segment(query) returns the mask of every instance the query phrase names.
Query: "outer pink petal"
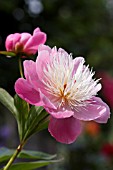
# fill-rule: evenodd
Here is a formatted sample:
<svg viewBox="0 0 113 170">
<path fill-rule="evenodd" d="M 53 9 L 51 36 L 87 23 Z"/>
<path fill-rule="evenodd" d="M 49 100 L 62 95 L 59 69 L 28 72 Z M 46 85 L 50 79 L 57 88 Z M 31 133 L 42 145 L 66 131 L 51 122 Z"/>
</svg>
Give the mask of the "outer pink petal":
<svg viewBox="0 0 113 170">
<path fill-rule="evenodd" d="M 44 68 L 46 68 L 48 63 L 50 62 L 50 59 L 49 52 L 45 50 L 41 51 L 40 51 L 36 61 L 36 69 L 39 79 L 42 80 L 42 76 L 44 80 Z"/>
<path fill-rule="evenodd" d="M 113 93 L 113 78 L 105 72 L 99 72 L 99 77 L 103 78 L 101 80 L 102 85 L 103 89 L 102 87 L 102 93 L 105 98 L 105 99 L 111 108 L 113 108 L 113 95 L 110 94 Z"/>
<path fill-rule="evenodd" d="M 21 78 L 17 80 L 15 84 L 15 90 L 18 95 L 24 100 L 29 103 L 34 105 L 41 106 L 43 105 L 43 103 L 40 96 L 40 93 L 33 88 L 25 79 Z"/>
<path fill-rule="evenodd" d="M 80 121 L 72 117 L 64 119 L 56 119 L 52 117 L 51 116 L 49 125 L 48 129 L 50 133 L 57 141 L 62 143 L 69 144 L 73 143 L 80 134 L 81 132 L 81 126 Z"/>
<path fill-rule="evenodd" d="M 21 36 L 20 43 L 22 43 L 24 46 L 31 37 L 31 34 L 27 33 L 21 33 Z"/>
<path fill-rule="evenodd" d="M 13 46 L 13 34 L 9 34 L 11 35 L 8 35 L 5 42 L 5 46 L 7 51 L 12 51 L 14 47 Z"/>
<path fill-rule="evenodd" d="M 41 88 L 42 93 L 43 92 L 43 88 L 45 92 L 44 85 L 39 78 L 37 72 L 36 67 L 36 62 L 35 62 L 31 60 L 27 61 L 29 60 L 25 60 L 24 63 L 24 73 L 25 77 L 30 84 L 32 84 L 32 85 L 35 89 L 36 90 L 39 88 Z M 37 67 L 40 67 L 40 62 L 39 65 Z M 42 77 L 41 78 L 42 80 Z"/>
<path fill-rule="evenodd" d="M 41 51 L 40 51 L 36 61 L 36 71 L 39 79 L 38 82 L 38 87 L 39 87 L 41 92 L 46 96 L 47 96 L 48 99 L 52 106 L 52 108 L 56 109 L 56 105 L 55 107 L 54 102 L 52 104 L 52 99 L 51 101 L 52 95 L 48 94 L 47 89 L 46 91 L 45 86 L 43 82 L 41 81 L 44 80 L 46 84 L 46 78 L 44 77 L 45 75 L 44 74 L 44 70 L 47 66 L 47 65 L 50 61 L 50 56 L 48 51 L 44 50 L 43 50 Z M 45 107 L 47 107 L 48 109 L 48 107 L 45 103 Z"/>
<path fill-rule="evenodd" d="M 37 90 L 39 86 L 39 80 L 38 76 L 36 72 L 36 63 L 33 61 L 31 60 L 27 61 L 29 60 L 25 60 L 24 63 L 24 73 L 25 77 L 29 83 L 31 83 L 33 87 Z"/>
<path fill-rule="evenodd" d="M 40 28 L 38 27 L 33 31 L 33 35 L 37 33 L 41 32 Z"/>
<path fill-rule="evenodd" d="M 59 52 L 65 55 L 66 56 L 70 55 L 64 50 L 65 49 L 59 48 L 58 51 Z"/>
<path fill-rule="evenodd" d="M 27 52 L 32 53 L 36 53 L 38 51 L 38 47 L 40 44 L 44 44 L 46 40 L 46 34 L 41 32 L 34 34 L 27 42 L 25 46 L 24 47 L 24 51 Z"/>
<path fill-rule="evenodd" d="M 36 69 L 36 63 L 34 61 L 30 60 L 26 60 L 23 62 L 24 68 L 24 74 L 26 79 L 29 80 L 29 79 L 32 75 L 34 79 L 38 79 L 37 78 L 36 74 L 37 76 Z"/>
<path fill-rule="evenodd" d="M 40 89 L 36 90 L 34 88 L 31 83 L 26 80 L 22 78 L 21 78 L 17 80 L 15 84 L 15 90 L 18 95 L 24 100 L 31 104 L 38 106 L 42 106 L 50 108 L 56 109 L 56 108 L 49 100 L 45 95 L 41 93 Z"/>
<path fill-rule="evenodd" d="M 72 75 L 74 75 L 76 72 L 78 68 L 80 63 L 84 63 L 85 61 L 83 57 L 76 57 L 73 61 L 74 63 L 74 67 Z"/>
<path fill-rule="evenodd" d="M 69 108 L 65 109 L 67 108 L 62 108 L 58 109 L 57 107 L 57 109 L 53 109 L 45 108 L 47 111 L 49 113 L 55 118 L 59 119 L 68 118 L 74 115 L 74 112 L 70 110 L 67 109 Z"/>
<path fill-rule="evenodd" d="M 47 107 L 48 109 L 56 109 L 55 105 L 49 99 L 48 97 L 45 96 L 43 93 L 41 93 L 41 99 L 43 103 L 42 106 L 46 109 Z M 42 92 L 42 91 L 41 91 Z"/>
<path fill-rule="evenodd" d="M 7 36 L 5 44 L 7 51 L 13 51 L 17 42 L 19 42 L 20 38 L 21 38 L 21 34 L 17 33 L 13 34 L 9 34 L 11 35 Z"/>
<path fill-rule="evenodd" d="M 104 116 L 106 113 L 109 115 L 109 112 L 108 114 L 107 111 L 108 109 L 105 104 L 101 101 L 101 103 L 98 99 L 98 97 L 93 97 L 92 100 L 91 104 L 87 104 L 87 105 L 86 107 L 82 107 L 76 108 L 80 111 L 74 111 L 74 117 L 80 120 L 88 121 L 96 119 L 102 117 L 100 116 Z"/>
<path fill-rule="evenodd" d="M 97 102 L 106 107 L 106 111 L 103 115 L 96 119 L 95 120 L 96 122 L 101 123 L 107 123 L 107 122 L 110 117 L 110 110 L 107 104 L 101 100 L 101 99 L 96 97 L 96 101 L 99 101 Z"/>
<path fill-rule="evenodd" d="M 56 108 L 47 97 L 43 94 L 42 95 L 43 92 L 42 88 L 43 89 L 44 87 L 42 86 L 44 86 L 40 81 L 36 72 L 36 63 L 33 61 L 31 60 L 27 61 L 28 60 L 24 61 L 24 73 L 28 83 L 37 91 L 38 91 L 42 92 L 41 94 L 40 92 L 40 96 L 43 103 L 42 105 L 45 107 L 56 109 Z"/>
<path fill-rule="evenodd" d="M 38 46 L 38 52 L 40 52 L 44 50 L 45 51 L 49 51 L 47 52 L 51 53 L 51 48 L 49 46 L 41 44 L 41 45 Z"/>
<path fill-rule="evenodd" d="M 17 33 L 15 33 L 13 39 L 13 46 L 15 46 L 17 42 L 19 42 L 21 38 L 21 34 Z"/>
</svg>

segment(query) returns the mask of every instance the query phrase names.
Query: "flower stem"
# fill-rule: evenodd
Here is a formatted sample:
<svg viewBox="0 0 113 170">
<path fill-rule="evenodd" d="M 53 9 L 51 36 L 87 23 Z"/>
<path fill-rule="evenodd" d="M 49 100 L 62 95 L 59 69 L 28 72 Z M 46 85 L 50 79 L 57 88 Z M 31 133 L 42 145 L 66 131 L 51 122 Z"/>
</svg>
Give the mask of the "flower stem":
<svg viewBox="0 0 113 170">
<path fill-rule="evenodd" d="M 23 77 L 23 73 L 22 69 L 21 58 L 19 56 L 19 69 L 21 77 Z"/>
<path fill-rule="evenodd" d="M 8 170 L 14 161 L 17 157 L 18 155 L 21 151 L 25 143 L 26 142 L 24 142 L 20 144 L 17 148 L 12 156 L 6 165 L 3 169 L 4 170 Z"/>
</svg>

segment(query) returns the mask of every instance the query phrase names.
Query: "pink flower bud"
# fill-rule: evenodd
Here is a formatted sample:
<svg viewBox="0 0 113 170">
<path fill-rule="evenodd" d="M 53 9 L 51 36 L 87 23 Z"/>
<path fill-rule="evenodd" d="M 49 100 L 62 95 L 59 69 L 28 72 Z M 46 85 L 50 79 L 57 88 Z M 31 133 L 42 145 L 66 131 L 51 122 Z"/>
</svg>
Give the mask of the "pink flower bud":
<svg viewBox="0 0 113 170">
<path fill-rule="evenodd" d="M 40 44 L 44 44 L 46 40 L 46 34 L 44 32 L 40 32 L 42 31 L 38 28 L 36 28 L 33 33 L 33 35 L 32 35 L 28 33 L 17 33 L 11 34 L 7 36 L 5 44 L 7 52 L 8 51 L 14 52 L 18 54 L 19 53 L 23 53 L 27 55 L 31 55 L 36 53 L 38 49 L 38 47 Z"/>
</svg>

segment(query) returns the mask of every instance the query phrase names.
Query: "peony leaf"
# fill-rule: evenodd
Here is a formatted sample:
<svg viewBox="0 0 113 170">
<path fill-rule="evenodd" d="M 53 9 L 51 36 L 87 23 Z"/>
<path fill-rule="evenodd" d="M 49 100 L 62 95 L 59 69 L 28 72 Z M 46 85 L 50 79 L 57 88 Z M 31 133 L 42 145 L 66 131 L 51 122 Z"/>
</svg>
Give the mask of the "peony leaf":
<svg viewBox="0 0 113 170">
<path fill-rule="evenodd" d="M 56 156 L 57 155 L 53 155 L 42 152 L 34 151 L 26 150 L 22 150 L 18 156 L 18 158 L 30 159 L 34 159 L 37 160 L 35 159 L 46 160 L 50 160 L 55 158 Z M 9 149 L 5 147 L 2 147 L 0 150 L 0 163 L 5 161 L 9 160 L 10 156 L 11 157 L 15 150 L 13 149 Z"/>
<path fill-rule="evenodd" d="M 0 89 L 0 102 L 13 114 L 16 119 L 17 113 L 17 112 L 16 108 L 14 104 L 14 100 L 12 96 L 5 90 L 1 88 Z"/>
<path fill-rule="evenodd" d="M 1 148 L 0 149 L 0 163 L 6 161 L 11 157 L 14 152 L 14 150 L 11 150 L 7 148 L 3 147 Z"/>
<path fill-rule="evenodd" d="M 25 140 L 33 134 L 40 131 L 41 130 L 42 130 L 48 127 L 48 121 L 47 116 L 48 118 L 48 114 L 44 109 L 44 108 L 40 106 L 41 107 L 36 106 L 32 106 L 29 112 L 28 117 L 26 121 L 26 125 L 25 128 L 26 126 L 25 133 L 26 133 L 24 137 L 24 141 Z"/>
<path fill-rule="evenodd" d="M 23 114 L 22 117 L 23 115 L 24 119 L 26 119 L 28 115 L 29 109 L 29 105 L 26 101 L 22 99 L 16 94 L 14 97 L 14 102 L 15 106 L 17 109 L 19 113 Z M 24 115 L 23 113 L 24 111 Z M 19 114 L 18 116 L 20 116 Z"/>
<path fill-rule="evenodd" d="M 10 170 L 21 170 L 19 169 L 24 170 L 34 170 L 34 169 L 46 166 L 50 164 L 56 163 L 62 161 L 60 160 L 52 160 L 50 161 L 40 161 L 28 162 L 16 163 L 12 165 L 9 169 Z"/>
<path fill-rule="evenodd" d="M 25 101 L 22 99 L 16 94 L 14 97 L 14 103 L 17 110 L 17 114 L 16 118 L 17 120 L 19 133 L 20 139 L 21 142 L 23 140 L 24 141 L 28 139 L 31 135 L 44 129 L 48 127 L 48 118 L 47 120 L 48 113 L 42 108 L 44 107 L 32 106 L 30 110 L 29 105 L 26 101 Z"/>
<path fill-rule="evenodd" d="M 17 110 L 17 117 L 18 127 L 20 139 L 22 141 L 23 138 L 25 133 L 25 128 L 26 120 L 28 116 L 29 108 L 29 104 L 25 101 L 22 99 L 16 94 L 14 97 L 14 103 Z"/>
<path fill-rule="evenodd" d="M 54 159 L 56 157 L 56 153 L 55 155 L 52 155 L 47 153 L 35 151 L 23 150 L 22 150 L 20 154 L 19 153 L 18 158 L 22 158 L 33 159 L 48 160 Z"/>
</svg>

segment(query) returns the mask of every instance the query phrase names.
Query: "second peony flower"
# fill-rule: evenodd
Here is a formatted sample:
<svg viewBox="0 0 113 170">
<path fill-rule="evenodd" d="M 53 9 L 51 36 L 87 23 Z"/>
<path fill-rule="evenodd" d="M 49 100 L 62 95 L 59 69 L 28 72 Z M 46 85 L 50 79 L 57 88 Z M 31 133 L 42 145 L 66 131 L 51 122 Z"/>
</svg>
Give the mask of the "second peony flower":
<svg viewBox="0 0 113 170">
<path fill-rule="evenodd" d="M 69 54 L 64 50 L 59 47 L 58 51 L 56 47 L 52 48 L 48 47 L 50 46 L 40 45 L 38 49 L 38 56 L 35 62 L 30 60 L 28 61 L 24 61 L 24 72 L 25 78 L 20 78 L 16 81 L 15 86 L 15 90 L 18 95 L 23 99 L 29 103 L 33 105 L 39 106 L 43 106 L 50 115 L 50 120 L 48 129 L 51 135 L 59 142 L 69 144 L 75 141 L 78 136 L 80 135 L 81 131 L 81 121 L 89 121 L 93 120 L 99 123 L 106 123 L 110 115 L 110 111 L 108 105 L 102 101 L 99 97 L 96 97 L 97 93 L 101 90 L 101 85 L 98 80 L 93 79 L 94 73 L 89 67 L 84 65 L 85 61 L 83 57 L 77 57 L 73 59 L 71 54 Z"/>
<path fill-rule="evenodd" d="M 33 35 L 30 34 L 25 32 L 23 33 L 16 33 L 8 35 L 5 42 L 6 50 L 9 51 L 13 52 L 17 54 L 21 54 L 21 53 L 26 56 L 32 55 L 36 53 L 38 51 L 38 47 L 40 44 L 44 44 L 46 41 L 46 34 L 39 29 L 41 28 L 37 28 L 33 31 Z"/>
</svg>

